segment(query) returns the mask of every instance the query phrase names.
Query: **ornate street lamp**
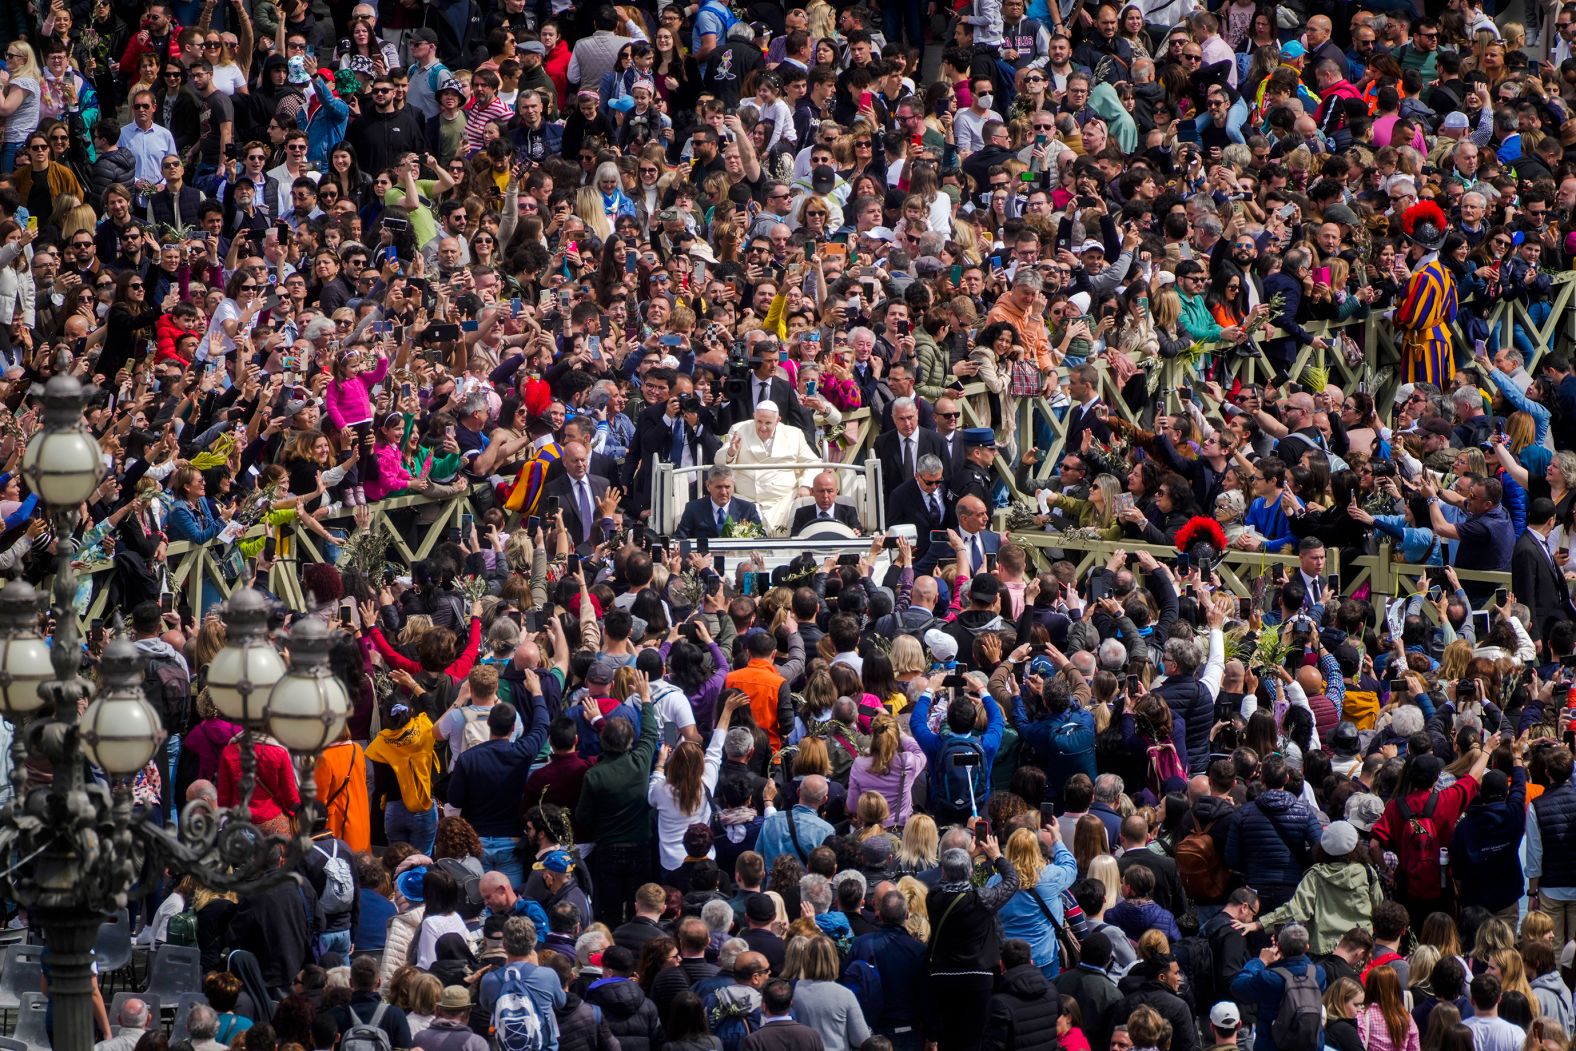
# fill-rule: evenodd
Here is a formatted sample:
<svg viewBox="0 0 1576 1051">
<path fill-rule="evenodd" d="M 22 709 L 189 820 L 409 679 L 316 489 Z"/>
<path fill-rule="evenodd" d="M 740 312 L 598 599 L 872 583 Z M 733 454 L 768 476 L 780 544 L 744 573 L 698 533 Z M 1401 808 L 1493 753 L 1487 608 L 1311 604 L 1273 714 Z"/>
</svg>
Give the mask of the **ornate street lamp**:
<svg viewBox="0 0 1576 1051">
<path fill-rule="evenodd" d="M 295 666 L 290 672 L 267 636 L 268 607 L 261 594 L 246 588 L 233 595 L 224 610 L 230 641 L 209 666 L 210 693 L 225 715 L 243 725 L 236 806 L 223 811 L 199 799 L 183 806 L 178 826 L 155 825 L 132 814 L 130 780 L 158 751 L 165 734 L 159 713 L 143 692 L 143 659 L 128 639 L 116 638 L 104 649 L 99 689 L 80 676 L 82 654 L 76 614 L 75 532 L 81 507 L 105 473 L 99 447 L 80 422 L 85 393 L 77 380 L 61 373 L 46 384 L 44 422 L 24 453 L 22 471 L 46 511 L 57 543 L 51 610 L 54 628 L 48 644 L 39 634 L 40 594 L 20 580 L 0 588 L 0 709 L 17 725 L 12 746 L 11 799 L 0 812 L 0 882 L 41 930 L 49 950 L 55 1049 L 89 1051 L 95 1040 L 92 1014 L 93 948 L 105 914 L 126 904 L 128 892 L 150 853 L 158 869 L 193 875 L 211 889 L 247 893 L 283 878 L 311 848 L 310 834 L 320 814 L 313 777 L 315 753 L 339 734 L 349 707 L 347 693 L 327 669 L 328 631 L 313 618 L 304 618 L 293 634 Z M 302 804 L 298 836 L 264 836 L 249 820 L 257 763 L 255 733 L 268 731 L 292 751 Z M 49 767 L 48 783 L 33 783 L 30 763 Z M 90 761 L 108 777 L 108 786 L 85 774 Z"/>
</svg>

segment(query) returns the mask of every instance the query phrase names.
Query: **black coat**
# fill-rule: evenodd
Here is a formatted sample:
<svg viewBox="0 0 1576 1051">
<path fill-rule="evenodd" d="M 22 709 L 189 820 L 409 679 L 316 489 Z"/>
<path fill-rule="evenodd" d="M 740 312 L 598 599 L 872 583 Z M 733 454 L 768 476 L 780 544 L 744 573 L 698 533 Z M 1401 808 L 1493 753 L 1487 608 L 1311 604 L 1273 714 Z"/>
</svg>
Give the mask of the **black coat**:
<svg viewBox="0 0 1576 1051">
<path fill-rule="evenodd" d="M 791 536 L 796 536 L 816 522 L 819 509 L 816 505 L 812 504 L 795 509 L 791 520 L 789 532 Z M 842 503 L 835 503 L 830 512 L 833 520 L 853 529 L 859 529 L 860 525 L 858 515 L 854 508 Z"/>
<path fill-rule="evenodd" d="M 931 530 L 956 529 L 957 523 L 955 507 L 944 485 L 934 492 L 942 507 L 943 517 L 939 520 L 935 519 L 927 503 L 928 495 L 920 487 L 915 479 L 909 478 L 888 495 L 886 503 L 887 526 L 902 524 L 914 525 L 917 535 L 913 552 L 917 572 L 926 571 L 941 557 L 945 557 L 949 550 L 944 544 L 934 557 L 927 558 L 931 546 L 930 535 Z"/>
<path fill-rule="evenodd" d="M 1155 887 L 1152 897 L 1154 901 L 1167 911 L 1179 916 L 1187 910 L 1187 898 L 1181 883 L 1176 862 L 1171 858 L 1147 849 L 1125 851 L 1119 860 L 1119 869 L 1124 874 L 1133 866 L 1147 867 L 1155 877 Z"/>
<path fill-rule="evenodd" d="M 603 979 L 589 987 L 585 995 L 585 1001 L 602 1009 L 604 1023 L 617 1040 L 620 1051 L 658 1051 L 666 1038 L 655 1004 L 647 998 L 636 981 Z"/>
<path fill-rule="evenodd" d="M 1105 1019 L 1105 1031 L 1109 1032 L 1115 1025 L 1124 1024 L 1138 1006 L 1150 1006 L 1173 1026 L 1172 1051 L 1199 1051 L 1201 1046 L 1199 1034 L 1187 1002 L 1157 981 L 1151 980 L 1143 983 L 1120 999 Z"/>
<path fill-rule="evenodd" d="M 1060 972 L 1054 983 L 1059 994 L 1072 997 L 1078 1004 L 1083 1022 L 1082 1028 L 1092 1047 L 1107 1047 L 1107 1028 L 1105 1020 L 1121 997 L 1116 985 L 1107 973 L 1081 966 Z"/>
<path fill-rule="evenodd" d="M 997 982 L 997 991 L 990 999 L 981 1047 L 986 1051 L 1056 1051 L 1060 1044 L 1057 1034 L 1057 1021 L 1060 1014 L 1059 991 L 1044 976 L 1040 969 L 1031 963 L 1017 966 L 1005 972 Z"/>
<path fill-rule="evenodd" d="M 1550 560 L 1537 536 L 1528 530 L 1522 533 L 1514 546 L 1511 560 L 1512 590 L 1520 602 L 1525 603 L 1531 610 L 1541 638 L 1546 639 L 1554 624 L 1573 616 L 1571 595 L 1563 574 Z"/>
<path fill-rule="evenodd" d="M 883 473 L 883 487 L 889 504 L 898 488 L 913 481 L 913 474 L 904 471 L 899 435 L 896 430 L 887 430 L 878 436 L 874 444 L 874 450 L 880 462 Z M 945 444 L 936 432 L 921 427 L 914 433 L 915 447 L 914 461 L 916 470 L 920 459 L 926 455 L 934 455 L 943 462 L 944 469 L 948 459 Z"/>
</svg>

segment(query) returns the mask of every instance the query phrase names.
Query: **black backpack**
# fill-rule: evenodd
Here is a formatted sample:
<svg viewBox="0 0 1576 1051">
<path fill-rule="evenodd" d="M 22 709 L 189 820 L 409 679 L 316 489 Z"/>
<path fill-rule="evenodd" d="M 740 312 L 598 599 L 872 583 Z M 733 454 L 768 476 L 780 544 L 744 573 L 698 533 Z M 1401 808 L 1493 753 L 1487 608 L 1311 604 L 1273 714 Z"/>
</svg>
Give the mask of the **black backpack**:
<svg viewBox="0 0 1576 1051">
<path fill-rule="evenodd" d="M 442 858 L 435 863 L 437 867 L 453 877 L 461 892 L 461 900 L 458 912 L 462 919 L 471 920 L 480 915 L 485 905 L 480 889 L 481 875 L 474 872 L 459 858 Z"/>
<path fill-rule="evenodd" d="M 184 664 L 178 657 L 155 655 L 148 658 L 144 671 L 143 688 L 148 700 L 161 715 L 164 728 L 168 734 L 184 734 L 191 724 L 191 680 Z"/>
</svg>

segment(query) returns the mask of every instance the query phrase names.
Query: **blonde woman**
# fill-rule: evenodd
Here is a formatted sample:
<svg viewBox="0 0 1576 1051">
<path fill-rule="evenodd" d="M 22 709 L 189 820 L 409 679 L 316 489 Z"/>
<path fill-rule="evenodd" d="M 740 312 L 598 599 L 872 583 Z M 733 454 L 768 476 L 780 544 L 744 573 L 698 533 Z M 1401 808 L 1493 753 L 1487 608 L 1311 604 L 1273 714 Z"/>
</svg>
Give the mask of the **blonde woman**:
<svg viewBox="0 0 1576 1051">
<path fill-rule="evenodd" d="M 1326 1013 L 1325 1045 L 1335 1051 L 1365 1051 L 1357 1031 L 1356 1018 L 1364 1008 L 1364 994 L 1361 984 L 1350 978 L 1340 978 L 1332 982 L 1326 991 L 1323 1000 Z"/>
<path fill-rule="evenodd" d="M 900 714 L 910 706 L 920 694 L 928 689 L 927 674 L 929 667 L 923 648 L 918 640 L 911 635 L 904 634 L 894 638 L 889 656 L 893 667 L 893 675 L 906 694 L 907 700 L 894 714 Z"/>
<path fill-rule="evenodd" d="M 4 134 L 0 142 L 0 174 L 8 175 L 14 170 L 18 156 L 30 135 L 37 129 L 40 119 L 41 79 L 42 75 L 32 48 L 25 40 L 13 40 L 5 50 L 6 68 L 0 71 L 0 116 L 5 122 Z"/>
<path fill-rule="evenodd" d="M 925 904 L 930 889 L 913 875 L 905 875 L 896 882 L 897 889 L 904 897 L 908 905 L 909 915 L 903 927 L 909 934 L 921 942 L 928 942 L 930 930 Z"/>
<path fill-rule="evenodd" d="M 1103 540 L 1119 540 L 1122 534 L 1122 526 L 1116 517 L 1116 498 L 1122 491 L 1122 484 L 1114 475 L 1102 474 L 1092 483 L 1087 500 L 1052 491 L 1048 497 L 1049 503 L 1065 508 L 1077 527 L 1096 529 Z"/>
<path fill-rule="evenodd" d="M 793 1000 L 795 1020 L 817 1032 L 826 1051 L 848 1051 L 862 1044 L 871 1035 L 859 1002 L 850 989 L 838 982 L 841 971 L 840 957 L 835 943 L 823 933 L 809 938 L 792 940 L 785 956 L 785 973 L 790 955 L 794 960 L 796 973 L 784 975 L 795 981 Z"/>
<path fill-rule="evenodd" d="M 911 813 L 913 788 L 923 774 L 927 763 L 925 754 L 913 737 L 901 733 L 898 720 L 890 714 L 882 714 L 872 722 L 869 752 L 854 759 L 848 778 L 848 795 L 861 800 L 865 793 L 875 794 L 884 799 L 890 811 L 889 825 L 901 825 L 908 821 Z"/>
<path fill-rule="evenodd" d="M 1499 979 L 1502 990 L 1520 992 L 1527 1000 L 1535 1017 L 1541 1014 L 1540 1002 L 1527 977 L 1526 970 L 1521 954 L 1515 947 L 1506 947 L 1492 950 L 1486 961 L 1486 973 Z"/>
<path fill-rule="evenodd" d="M 574 203 L 574 212 L 585 224 L 588 230 L 596 235 L 599 240 L 604 241 L 614 233 L 612 222 L 603 210 L 601 193 L 594 184 L 587 184 L 578 190 Z"/>
<path fill-rule="evenodd" d="M 1077 880 L 1077 861 L 1060 838 L 1059 823 L 1052 821 L 1038 834 L 1027 828 L 1018 828 L 1009 837 L 1004 855 L 1018 873 L 1019 889 L 999 911 L 998 916 L 1005 938 L 1017 938 L 1029 943 L 1032 961 L 1048 979 L 1054 979 L 1062 968 L 1057 933 L 1066 920 L 1063 893 Z M 1000 883 L 1003 878 L 999 874 L 992 876 L 988 886 Z M 1048 850 L 1052 854 L 1048 862 L 1044 853 Z"/>
<path fill-rule="evenodd" d="M 895 874 L 910 875 L 934 868 L 938 864 L 939 852 L 939 836 L 935 820 L 926 814 L 916 813 L 908 817 L 904 825 L 901 841 L 896 857 Z"/>
</svg>

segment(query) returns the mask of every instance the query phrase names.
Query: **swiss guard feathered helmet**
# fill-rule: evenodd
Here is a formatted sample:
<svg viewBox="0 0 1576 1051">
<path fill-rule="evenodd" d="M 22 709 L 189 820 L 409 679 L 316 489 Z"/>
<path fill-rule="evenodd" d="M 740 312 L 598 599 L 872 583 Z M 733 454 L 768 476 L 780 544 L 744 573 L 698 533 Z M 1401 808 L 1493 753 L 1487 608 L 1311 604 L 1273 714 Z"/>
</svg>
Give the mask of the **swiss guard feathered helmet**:
<svg viewBox="0 0 1576 1051">
<path fill-rule="evenodd" d="M 1440 207 L 1431 200 L 1424 200 L 1406 209 L 1402 216 L 1401 227 L 1406 236 L 1427 251 L 1438 251 L 1446 235 L 1446 218 Z"/>
<path fill-rule="evenodd" d="M 1213 517 L 1200 515 L 1189 519 L 1177 533 L 1175 542 L 1177 550 L 1191 555 L 1193 563 L 1201 569 L 1207 578 L 1214 564 L 1227 549 L 1228 543 L 1223 529 Z"/>
</svg>

